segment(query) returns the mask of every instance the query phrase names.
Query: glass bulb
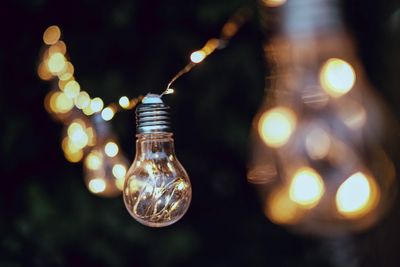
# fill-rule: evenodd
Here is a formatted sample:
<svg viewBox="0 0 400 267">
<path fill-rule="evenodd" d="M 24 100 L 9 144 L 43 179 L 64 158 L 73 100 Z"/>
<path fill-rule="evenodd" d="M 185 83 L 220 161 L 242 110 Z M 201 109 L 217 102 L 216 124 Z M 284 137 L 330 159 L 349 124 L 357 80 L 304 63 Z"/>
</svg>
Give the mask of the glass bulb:
<svg viewBox="0 0 400 267">
<path fill-rule="evenodd" d="M 283 16 L 281 32 L 265 46 L 265 51 L 272 67 L 271 83 L 262 108 L 256 116 L 253 125 L 253 143 L 252 156 L 248 173 L 248 181 L 258 185 L 266 216 L 273 222 L 289 226 L 293 230 L 314 235 L 331 236 L 364 230 L 374 225 L 390 206 L 396 190 L 394 165 L 383 148 L 387 141 L 382 122 L 390 122 L 388 114 L 378 96 L 372 92 L 355 52 L 351 40 L 341 26 L 336 0 L 305 0 L 303 1 L 288 1 L 282 8 Z"/>
<path fill-rule="evenodd" d="M 138 107 L 137 114 L 137 119 L 138 131 L 136 145 L 136 154 L 135 159 L 128 172 L 124 187 L 123 194 L 125 204 L 132 217 L 139 222 L 145 225 L 153 227 L 161 227 L 171 225 L 180 219 L 186 212 L 190 204 L 192 192 L 189 178 L 185 170 L 177 159 L 174 150 L 174 144 L 168 121 L 168 107 L 163 104 L 159 96 L 155 95 L 148 95 L 143 100 L 143 104 Z"/>
</svg>

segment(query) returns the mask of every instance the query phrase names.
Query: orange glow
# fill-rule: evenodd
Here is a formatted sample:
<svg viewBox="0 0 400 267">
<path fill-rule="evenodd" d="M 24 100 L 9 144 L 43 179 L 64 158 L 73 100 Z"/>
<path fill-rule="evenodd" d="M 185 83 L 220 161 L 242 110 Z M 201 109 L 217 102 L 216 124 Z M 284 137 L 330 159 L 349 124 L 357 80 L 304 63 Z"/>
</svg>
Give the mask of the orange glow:
<svg viewBox="0 0 400 267">
<path fill-rule="evenodd" d="M 271 7 L 278 7 L 284 4 L 285 2 L 286 4 L 286 0 L 262 0 L 265 5 Z"/>
<path fill-rule="evenodd" d="M 83 157 L 83 151 L 81 150 L 77 150 L 79 151 L 73 152 L 68 151 L 64 153 L 65 158 L 70 162 L 75 163 L 79 162 Z"/>
<path fill-rule="evenodd" d="M 321 178 L 317 172 L 311 168 L 307 167 L 302 167 L 293 175 L 292 181 L 290 185 L 289 194 L 291 200 L 305 208 L 311 208 L 317 205 L 324 192 L 324 187 L 323 182 Z"/>
<path fill-rule="evenodd" d="M 319 127 L 315 127 L 310 130 L 307 135 L 305 140 L 305 144 L 306 150 L 311 159 L 317 160 L 322 159 L 328 155 L 331 145 L 331 139 L 328 133 L 323 129 Z"/>
<path fill-rule="evenodd" d="M 90 180 L 88 184 L 88 189 L 93 193 L 99 193 L 104 192 L 106 188 L 106 184 L 104 180 L 105 179 L 100 178 L 97 178 Z"/>
<path fill-rule="evenodd" d="M 55 25 L 48 27 L 45 31 L 43 35 L 43 40 L 47 45 L 51 45 L 56 43 L 59 39 L 61 35 L 61 32 L 59 27 Z"/>
<path fill-rule="evenodd" d="M 67 82 L 64 87 L 64 92 L 67 97 L 71 99 L 73 99 L 78 96 L 80 91 L 80 87 L 79 83 L 74 80 L 71 80 Z"/>
<path fill-rule="evenodd" d="M 91 99 L 90 106 L 91 110 L 95 113 L 101 111 L 103 108 L 104 104 L 102 99 L 98 97 Z"/>
<path fill-rule="evenodd" d="M 336 204 L 338 212 L 343 216 L 352 219 L 359 218 L 365 215 L 375 208 L 378 202 L 379 198 L 379 193 L 378 188 L 374 180 L 366 176 L 361 172 L 357 172 L 345 180 L 340 186 L 337 192 L 336 197 Z"/>
<path fill-rule="evenodd" d="M 127 109 L 129 108 L 130 104 L 129 98 L 125 96 L 121 97 L 119 100 L 119 104 L 122 108 Z"/>
<path fill-rule="evenodd" d="M 296 117 L 294 113 L 291 109 L 284 107 L 277 107 L 272 109 L 265 112 L 261 117 L 258 124 L 258 131 L 263 141 L 268 145 L 272 147 L 281 147 L 287 143 L 295 128 L 296 124 Z"/>
<path fill-rule="evenodd" d="M 273 222 L 279 224 L 293 224 L 298 222 L 301 218 L 304 212 L 304 211 L 300 209 L 296 203 L 294 203 L 289 197 L 287 188 L 281 188 L 271 193 L 267 200 L 265 209 L 265 213 L 268 218 Z"/>
<path fill-rule="evenodd" d="M 53 77 L 51 73 L 48 70 L 47 66 L 43 62 L 39 64 L 37 71 L 39 77 L 43 80 L 49 80 Z"/>
<path fill-rule="evenodd" d="M 214 38 L 212 39 L 210 39 L 202 49 L 202 51 L 204 51 L 206 55 L 208 55 L 212 53 L 219 45 L 219 40 Z M 224 32 L 224 28 L 222 31 Z"/>
<path fill-rule="evenodd" d="M 118 145 L 114 142 L 109 142 L 105 145 L 104 150 L 107 156 L 112 157 L 116 156 L 117 155 L 119 150 Z"/>
<path fill-rule="evenodd" d="M 339 97 L 349 92 L 353 88 L 356 78 L 355 72 L 351 65 L 345 61 L 337 58 L 332 58 L 327 60 L 323 66 L 320 73 L 320 81 L 321 85 L 326 92 L 333 97 Z"/>
<path fill-rule="evenodd" d="M 58 52 L 63 54 L 64 56 L 66 53 L 66 49 L 67 51 L 66 44 L 62 41 L 58 41 L 56 44 L 52 45 L 48 48 L 48 54 L 51 55 Z"/>
<path fill-rule="evenodd" d="M 66 67 L 66 60 L 63 54 L 62 54 L 58 52 L 53 54 L 49 57 L 49 58 L 47 62 L 47 66 L 50 72 L 54 74 L 63 71 Z"/>
<path fill-rule="evenodd" d="M 194 63 L 198 63 L 202 62 L 205 58 L 206 57 L 206 53 L 203 51 L 202 50 L 198 50 L 198 51 L 193 52 L 190 57 L 191 61 Z"/>
<path fill-rule="evenodd" d="M 237 30 L 238 30 L 238 26 L 235 23 L 231 22 L 227 22 L 223 27 L 222 31 L 222 35 L 226 37 L 224 38 L 229 38 L 236 34 Z"/>
<path fill-rule="evenodd" d="M 104 109 L 103 109 L 101 113 L 101 117 L 102 115 L 103 120 L 108 121 L 112 119 L 114 117 L 115 113 L 114 109 L 112 107 L 108 107 Z"/>
</svg>

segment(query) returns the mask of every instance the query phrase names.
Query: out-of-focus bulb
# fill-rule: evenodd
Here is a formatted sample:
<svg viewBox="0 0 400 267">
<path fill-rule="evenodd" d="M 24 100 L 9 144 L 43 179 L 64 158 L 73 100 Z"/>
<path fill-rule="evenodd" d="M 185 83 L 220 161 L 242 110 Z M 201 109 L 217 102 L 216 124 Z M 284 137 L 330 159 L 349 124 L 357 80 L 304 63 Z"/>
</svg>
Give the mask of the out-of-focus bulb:
<svg viewBox="0 0 400 267">
<path fill-rule="evenodd" d="M 165 105 L 159 95 L 148 94 L 143 100 L 136 112 L 137 126 L 136 157 L 128 172 L 123 192 L 124 201 L 127 208 L 132 217 L 139 222 L 145 225 L 153 227 L 161 227 L 171 225 L 180 219 L 186 212 L 190 204 L 192 192 L 189 178 L 185 170 L 175 156 L 172 134 L 169 124 L 169 115 L 168 111 L 169 107 Z"/>
</svg>

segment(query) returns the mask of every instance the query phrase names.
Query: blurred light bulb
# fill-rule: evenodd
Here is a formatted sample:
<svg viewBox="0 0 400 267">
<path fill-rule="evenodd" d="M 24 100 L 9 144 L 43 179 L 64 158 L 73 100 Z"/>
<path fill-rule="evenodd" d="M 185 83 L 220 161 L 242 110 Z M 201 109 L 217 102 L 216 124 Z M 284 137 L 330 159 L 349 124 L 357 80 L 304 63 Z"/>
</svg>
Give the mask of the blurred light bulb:
<svg viewBox="0 0 400 267">
<path fill-rule="evenodd" d="M 384 132 L 383 123 L 391 122 L 392 129 L 398 130 L 398 124 L 391 118 L 378 95 L 372 92 L 363 72 L 351 40 L 346 34 L 338 17 L 339 9 L 336 1 L 314 0 L 288 1 L 274 14 L 282 13 L 282 31 L 266 45 L 264 51 L 272 66 L 267 91 L 266 99 L 261 110 L 255 117 L 252 132 L 252 155 L 248 173 L 248 180 L 259 187 L 266 214 L 273 222 L 290 225 L 291 229 L 310 234 L 329 236 L 364 230 L 373 225 L 390 206 L 397 189 L 393 164 L 383 149 L 383 143 L 397 143 Z M 349 171 L 356 172 L 348 178 Z M 266 5 L 273 2 L 265 0 Z M 364 173 L 355 171 L 362 169 Z"/>
<path fill-rule="evenodd" d="M 137 128 L 136 154 L 135 159 L 128 172 L 123 192 L 124 200 L 126 207 L 133 218 L 142 224 L 153 227 L 163 227 L 174 223 L 180 219 L 186 212 L 190 204 L 191 198 L 191 186 L 190 181 L 186 172 L 175 156 L 172 134 L 168 120 L 168 108 L 162 101 L 159 95 L 148 94 L 143 100 L 136 112 Z"/>
</svg>

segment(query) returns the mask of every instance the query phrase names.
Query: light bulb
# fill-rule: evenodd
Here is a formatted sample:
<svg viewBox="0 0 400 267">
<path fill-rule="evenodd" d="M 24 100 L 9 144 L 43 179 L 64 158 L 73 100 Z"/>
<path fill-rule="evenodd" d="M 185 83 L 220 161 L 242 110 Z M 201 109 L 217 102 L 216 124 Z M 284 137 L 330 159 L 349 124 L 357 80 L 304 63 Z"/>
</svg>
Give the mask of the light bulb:
<svg viewBox="0 0 400 267">
<path fill-rule="evenodd" d="M 110 134 L 109 123 L 104 121 L 98 112 L 93 118 L 93 124 L 96 130 L 96 145 L 87 154 L 83 161 L 85 184 L 90 192 L 96 195 L 104 197 L 114 197 L 120 195 L 122 191 L 125 178 L 128 168 L 128 161 L 119 148 L 115 138 Z"/>
<path fill-rule="evenodd" d="M 136 112 L 137 128 L 136 153 L 135 158 L 128 172 L 123 191 L 123 196 L 126 207 L 132 217 L 139 222 L 145 225 L 153 227 L 161 227 L 171 225 L 180 219 L 186 212 L 190 204 L 192 194 L 190 180 L 185 170 L 180 163 L 175 155 L 173 135 L 169 125 L 169 107 L 165 105 L 159 95 L 148 94 L 143 100 Z"/>
<path fill-rule="evenodd" d="M 364 230 L 376 223 L 389 207 L 395 192 L 395 172 L 393 164 L 382 148 L 385 140 L 382 122 L 389 117 L 376 94 L 371 93 L 371 87 L 366 79 L 350 39 L 341 26 L 335 0 L 304 0 L 302 1 L 288 1 L 281 7 L 284 16 L 282 32 L 266 45 L 266 55 L 272 62 L 272 85 L 262 109 L 256 116 L 253 125 L 253 155 L 248 173 L 248 180 L 259 186 L 266 216 L 275 223 L 288 225 L 294 230 L 311 234 L 328 236 Z"/>
</svg>

